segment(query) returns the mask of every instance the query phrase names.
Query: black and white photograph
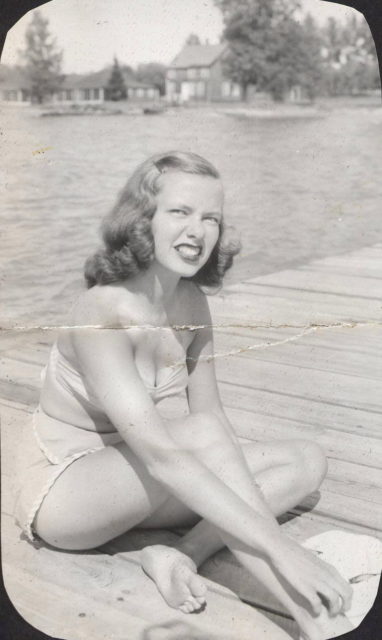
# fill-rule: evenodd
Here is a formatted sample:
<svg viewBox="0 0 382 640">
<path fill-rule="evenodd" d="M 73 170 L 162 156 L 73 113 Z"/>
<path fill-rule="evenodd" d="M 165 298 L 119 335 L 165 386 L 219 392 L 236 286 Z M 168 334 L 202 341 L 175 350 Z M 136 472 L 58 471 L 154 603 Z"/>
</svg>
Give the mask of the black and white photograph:
<svg viewBox="0 0 382 640">
<path fill-rule="evenodd" d="M 50 0 L 30 3 L 9 23 L 0 63 L 1 212 L 0 293 L 1 546 L 3 580 L 7 595 L 20 617 L 42 634 L 70 640 L 328 640 L 360 629 L 376 598 L 382 566 L 382 185 L 382 108 L 379 58 L 382 65 L 382 2 L 376 0 Z"/>
</svg>

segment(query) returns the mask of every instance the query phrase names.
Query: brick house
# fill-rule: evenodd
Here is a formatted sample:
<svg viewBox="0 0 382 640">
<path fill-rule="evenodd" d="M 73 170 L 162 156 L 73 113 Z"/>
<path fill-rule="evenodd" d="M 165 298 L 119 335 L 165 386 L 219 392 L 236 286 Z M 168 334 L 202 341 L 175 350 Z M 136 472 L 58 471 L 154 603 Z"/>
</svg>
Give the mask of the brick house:
<svg viewBox="0 0 382 640">
<path fill-rule="evenodd" d="M 242 91 L 240 86 L 225 77 L 222 63 L 229 46 L 225 43 L 214 45 L 207 44 L 201 45 L 185 45 L 178 55 L 173 60 L 166 72 L 166 99 L 171 102 L 177 102 L 198 101 L 202 102 L 219 101 L 240 101 L 242 97 Z"/>
</svg>

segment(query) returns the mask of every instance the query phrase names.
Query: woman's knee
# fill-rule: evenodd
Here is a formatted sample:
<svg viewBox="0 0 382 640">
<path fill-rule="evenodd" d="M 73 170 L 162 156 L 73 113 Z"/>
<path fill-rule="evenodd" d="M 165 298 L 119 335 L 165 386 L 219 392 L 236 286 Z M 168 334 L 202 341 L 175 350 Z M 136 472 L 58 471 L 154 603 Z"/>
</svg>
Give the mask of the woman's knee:
<svg viewBox="0 0 382 640">
<path fill-rule="evenodd" d="M 33 525 L 34 530 L 39 538 L 51 546 L 68 551 L 81 551 L 92 548 L 90 544 L 84 544 L 83 540 L 74 542 L 73 537 L 73 531 L 68 531 L 68 513 L 66 518 L 63 517 L 55 510 L 53 514 L 48 505 L 43 503 L 35 517 Z"/>
<path fill-rule="evenodd" d="M 296 440 L 294 442 L 295 454 L 301 467 L 304 483 L 307 489 L 307 494 L 316 491 L 322 483 L 328 471 L 328 465 L 327 458 L 323 449 L 318 443 L 308 440 Z"/>
</svg>

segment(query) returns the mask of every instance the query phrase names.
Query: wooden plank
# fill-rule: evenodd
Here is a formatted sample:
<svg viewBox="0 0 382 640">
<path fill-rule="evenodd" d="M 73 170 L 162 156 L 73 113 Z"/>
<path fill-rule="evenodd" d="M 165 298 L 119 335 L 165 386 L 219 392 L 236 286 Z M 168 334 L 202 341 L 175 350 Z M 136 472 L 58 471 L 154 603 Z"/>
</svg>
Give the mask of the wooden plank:
<svg viewBox="0 0 382 640">
<path fill-rule="evenodd" d="M 374 322 L 374 324 L 381 321 L 380 301 L 357 301 L 340 303 L 337 299 L 318 303 L 317 300 L 308 304 L 300 296 L 290 300 L 283 296 L 275 297 L 267 297 L 263 295 L 253 295 L 230 291 L 230 295 L 216 296 L 210 303 L 214 324 L 230 324 L 264 326 L 286 326 L 303 328 L 312 325 L 333 326 L 341 323 Z"/>
<path fill-rule="evenodd" d="M 93 597 L 79 593 L 71 594 L 66 587 L 59 586 L 55 581 L 48 584 L 45 579 L 41 579 L 37 576 L 14 564 L 10 564 L 5 560 L 3 564 L 4 583 L 9 597 L 19 614 L 32 626 L 42 632 L 56 638 L 76 638 L 80 640 L 87 640 L 91 638 L 104 640 L 111 637 L 111 628 L 115 640 L 125 640 L 127 630 L 130 638 L 143 638 L 147 623 L 126 610 L 125 599 L 121 596 L 119 601 L 119 611 L 117 606 L 111 610 L 100 602 L 93 602 Z"/>
<path fill-rule="evenodd" d="M 337 497 L 338 501 L 342 503 L 341 496 L 354 498 L 366 505 L 368 510 L 372 510 L 374 504 L 377 513 L 379 513 L 379 522 L 373 528 L 382 528 L 382 470 L 373 469 L 379 473 L 378 483 L 373 485 L 368 482 L 365 482 L 361 470 L 365 473 L 365 468 L 358 467 L 359 474 L 357 480 L 350 481 L 343 477 L 333 476 L 333 473 L 329 473 L 325 479 L 320 492 L 329 492 Z M 371 525 L 365 522 L 369 527 Z M 333 461 L 329 460 L 329 463 Z"/>
<path fill-rule="evenodd" d="M 2 381 L 0 379 L 0 397 L 17 404 L 22 404 L 26 406 L 37 405 L 39 399 L 40 391 L 35 387 L 25 385 L 19 385 L 14 383 Z"/>
<path fill-rule="evenodd" d="M 25 344 L 21 347 L 17 347 L 11 348 L 3 352 L 4 357 L 10 358 L 22 362 L 38 365 L 41 367 L 46 366 L 48 358 L 50 349 L 50 345 L 37 345 Z"/>
<path fill-rule="evenodd" d="M 261 362 L 271 362 L 275 364 L 285 364 L 297 367 L 313 368 L 333 373 L 348 374 L 373 380 L 382 378 L 382 358 L 379 352 L 370 350 L 367 354 L 361 348 L 353 351 L 348 348 L 343 344 L 342 350 L 334 347 L 335 341 L 333 336 L 333 343 L 330 347 L 321 345 L 320 340 L 309 340 L 309 335 L 298 338 L 286 338 L 290 342 L 275 341 L 271 343 L 259 342 L 254 338 L 225 334 L 224 336 L 220 335 L 215 337 L 215 355 L 217 359 L 226 354 L 236 355 Z M 379 337 L 382 342 L 382 328 Z"/>
<path fill-rule="evenodd" d="M 317 503 L 317 496 L 313 494 L 304 499 L 302 503 L 292 510 L 292 513 L 301 513 L 305 511 L 313 511 L 317 514 L 340 521 L 346 522 L 350 524 L 354 523 L 360 526 L 365 526 L 375 531 L 380 530 L 382 535 L 382 502 L 377 503 L 363 499 L 356 498 L 350 495 L 344 495 L 344 493 L 333 492 L 328 490 L 328 485 L 333 488 L 336 486 L 329 480 L 320 492 L 320 497 Z"/>
<path fill-rule="evenodd" d="M 259 638 L 271 637 L 280 640 L 287 640 L 286 634 L 254 609 L 243 604 L 234 593 L 216 583 L 208 582 L 208 605 L 204 612 L 190 619 L 165 604 L 153 582 L 142 573 L 137 552 L 111 555 L 97 552 L 65 553 L 43 546 L 36 548 L 22 540 L 16 541 L 11 519 L 5 516 L 6 525 L 2 539 L 9 543 L 4 545 L 4 578 L 8 592 L 17 609 L 33 624 L 37 621 L 41 624 L 49 615 L 49 627 L 41 629 L 57 637 L 57 623 L 61 633 L 64 625 L 65 638 L 77 631 L 78 618 L 82 612 L 91 619 L 84 622 L 82 638 L 91 636 L 95 640 L 109 638 L 125 638 L 128 629 L 129 640 L 145 640 L 150 629 L 155 628 L 165 631 L 178 625 L 190 639 L 235 640 L 239 637 L 245 639 L 252 640 L 254 627 Z M 57 605 L 48 610 L 45 596 L 46 592 L 54 595 Z M 16 585 L 11 578 L 18 573 L 19 579 Z"/>
<path fill-rule="evenodd" d="M 382 413 L 382 381 L 365 379 L 352 374 L 343 374 L 280 364 L 275 366 L 271 363 L 258 361 L 254 359 L 250 361 L 241 358 L 229 356 L 216 359 L 216 365 L 218 380 L 227 384 L 234 380 L 234 386 L 247 388 L 262 389 L 275 393 L 286 394 L 307 399 L 314 402 L 324 402 L 366 410 L 372 412 Z"/>
<path fill-rule="evenodd" d="M 348 434 L 354 434 L 361 436 L 380 438 L 381 434 L 381 418 L 379 413 L 372 413 L 367 410 L 354 407 L 349 407 L 336 403 L 310 399 L 293 394 L 240 385 L 236 385 L 231 382 L 225 382 L 221 380 L 219 385 L 224 405 L 228 408 L 241 409 L 255 414 L 264 416 L 263 424 L 271 426 L 281 420 L 288 420 L 307 433 L 312 432 L 319 433 L 326 429 L 330 429 Z"/>
<path fill-rule="evenodd" d="M 376 298 L 380 300 L 382 284 L 382 279 L 366 279 L 360 276 L 348 272 L 346 275 L 339 274 L 335 272 L 325 272 L 325 279 L 320 272 L 312 271 L 308 271 L 301 269 L 293 269 L 279 272 L 258 278 L 245 281 L 241 286 L 244 291 L 247 288 L 261 291 L 262 288 L 277 290 L 286 288 L 285 295 L 288 295 L 288 291 L 302 291 L 311 293 L 313 296 L 317 294 L 330 295 L 334 294 L 340 297 L 349 297 L 355 299 L 369 299 Z M 232 289 L 237 290 L 236 285 Z"/>
<path fill-rule="evenodd" d="M 297 514 L 288 514 L 282 518 L 282 528 L 285 533 L 300 542 L 304 541 L 310 537 L 329 530 L 341 530 L 362 535 L 373 535 L 382 541 L 382 533 L 379 526 L 378 530 L 368 528 L 364 525 L 359 525 L 353 522 L 341 521 L 337 520 L 334 516 L 323 515 L 314 511 L 306 511 L 308 512 Z"/>
<path fill-rule="evenodd" d="M 284 342 L 290 340 L 292 344 L 301 345 L 310 348 L 318 348 L 342 352 L 348 351 L 362 354 L 366 356 L 382 353 L 381 334 L 382 330 L 380 325 L 369 324 L 365 325 L 360 324 L 346 327 L 308 327 L 305 331 L 291 327 L 287 328 L 283 327 L 274 328 L 256 327 L 216 327 L 214 332 L 216 342 L 224 343 L 225 338 L 231 339 L 235 338 L 265 345 Z"/>
<path fill-rule="evenodd" d="M 56 338 L 58 333 L 57 330 L 50 329 L 48 330 L 32 328 L 28 329 L 27 327 L 23 329 L 18 328 L 2 329 L 0 332 L 0 352 L 4 352 L 10 348 L 18 348 L 22 349 L 24 345 L 35 345 L 39 347 L 49 346 Z"/>
<path fill-rule="evenodd" d="M 9 408 L 14 409 L 19 409 L 27 411 L 32 412 L 37 403 L 27 404 L 21 402 L 17 399 L 14 400 L 3 397 L 0 396 L 0 419 L 3 411 L 4 410 Z M 0 385 L 1 388 L 1 382 Z"/>
<path fill-rule="evenodd" d="M 343 322 L 375 322 L 381 320 L 380 299 L 376 298 L 342 296 L 335 293 L 322 293 L 294 288 L 261 285 L 260 283 L 247 282 L 241 285 L 233 285 L 225 294 L 232 313 L 232 304 L 237 307 L 244 306 L 251 310 L 255 318 L 260 318 L 264 321 L 272 320 L 272 324 L 283 324 L 298 325 L 319 324 L 328 325 Z M 293 312 L 296 316 L 293 320 Z"/>
<path fill-rule="evenodd" d="M 284 440 L 294 438 L 306 438 L 320 443 L 328 456 L 370 467 L 380 468 L 382 440 L 350 433 L 342 434 L 329 429 L 318 429 L 281 418 L 275 419 L 270 416 L 237 408 L 233 409 L 228 407 L 227 412 L 237 434 L 241 437 L 257 441 Z"/>
<path fill-rule="evenodd" d="M 0 379 L 10 383 L 16 383 L 21 386 L 26 385 L 30 387 L 41 388 L 41 377 L 42 367 L 39 365 L 12 359 L 8 357 L 0 356 Z"/>
<path fill-rule="evenodd" d="M 378 494 L 382 500 L 382 469 L 380 465 L 377 467 L 369 467 L 365 468 L 365 466 L 357 463 L 338 459 L 330 458 L 329 461 L 328 477 L 337 480 L 341 480 L 352 486 L 358 484 L 366 489 L 378 489 Z"/>
<path fill-rule="evenodd" d="M 365 280 L 381 281 L 381 275 L 379 266 L 374 259 L 373 261 L 358 263 L 360 262 L 356 259 L 346 261 L 346 263 L 333 261 L 321 263 L 310 263 L 307 265 L 298 266 L 297 270 L 306 273 L 310 273 L 321 274 L 325 278 L 327 274 L 334 273 L 340 276 L 348 277 L 350 273 L 356 274 L 359 277 Z M 365 281 L 365 287 L 368 291 L 368 285 Z"/>
</svg>

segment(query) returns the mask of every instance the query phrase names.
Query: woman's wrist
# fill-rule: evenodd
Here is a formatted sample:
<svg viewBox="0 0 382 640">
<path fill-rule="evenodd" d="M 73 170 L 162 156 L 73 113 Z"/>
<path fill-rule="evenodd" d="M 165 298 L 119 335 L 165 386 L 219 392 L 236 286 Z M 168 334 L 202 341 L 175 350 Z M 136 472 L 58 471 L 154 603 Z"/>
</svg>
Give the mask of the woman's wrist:
<svg viewBox="0 0 382 640">
<path fill-rule="evenodd" d="M 267 531 L 265 536 L 263 552 L 267 559 L 272 562 L 277 562 L 278 558 L 285 553 L 286 540 L 286 536 L 282 532 L 278 524 L 276 529 L 272 527 L 272 530 Z"/>
</svg>

